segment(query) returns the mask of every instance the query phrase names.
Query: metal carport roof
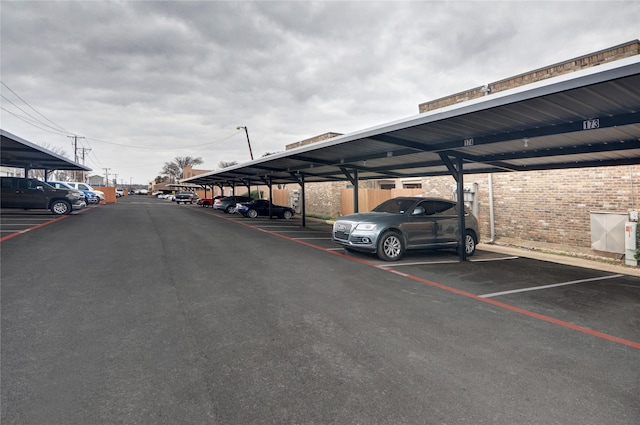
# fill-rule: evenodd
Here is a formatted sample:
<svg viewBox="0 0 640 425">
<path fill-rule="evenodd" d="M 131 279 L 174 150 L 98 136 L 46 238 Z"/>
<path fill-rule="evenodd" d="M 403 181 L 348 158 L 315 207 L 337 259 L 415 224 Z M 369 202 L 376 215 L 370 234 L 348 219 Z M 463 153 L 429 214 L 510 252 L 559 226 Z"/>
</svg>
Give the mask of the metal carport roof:
<svg viewBox="0 0 640 425">
<path fill-rule="evenodd" d="M 316 143 L 182 180 L 186 183 L 225 186 L 235 185 L 278 184 L 297 182 L 304 176 L 304 182 L 354 181 L 354 175 L 361 180 L 443 175 L 451 174 L 451 159 L 462 161 L 464 174 L 636 164 L 640 162 L 640 56 L 635 56 L 476 99 L 448 107 Z"/>
<path fill-rule="evenodd" d="M 9 167 L 20 168 L 27 170 L 32 169 L 42 169 L 47 171 L 56 170 L 68 170 L 91 171 L 91 168 L 81 165 L 53 152 L 25 140 L 6 131 L 0 129 L 0 165 Z"/>
</svg>

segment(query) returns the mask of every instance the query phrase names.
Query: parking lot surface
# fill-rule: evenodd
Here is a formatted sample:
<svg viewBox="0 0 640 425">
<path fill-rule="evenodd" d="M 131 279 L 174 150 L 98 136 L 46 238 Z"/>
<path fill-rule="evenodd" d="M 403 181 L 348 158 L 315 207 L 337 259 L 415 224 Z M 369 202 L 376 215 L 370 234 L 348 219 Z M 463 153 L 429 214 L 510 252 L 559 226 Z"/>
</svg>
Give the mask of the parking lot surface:
<svg viewBox="0 0 640 425">
<path fill-rule="evenodd" d="M 371 255 L 347 253 L 332 243 L 329 224 L 308 220 L 304 229 L 299 218 L 288 220 L 249 219 L 191 205 L 179 205 L 143 196 L 133 196 L 40 226 L 33 214 L 33 226 L 1 234 L 2 376 L 2 423 L 141 424 L 209 423 L 402 424 L 640 424 L 640 278 L 632 274 L 543 261 L 481 248 L 468 262 L 460 263 L 453 251 L 411 252 L 399 262 L 385 263 Z"/>
</svg>

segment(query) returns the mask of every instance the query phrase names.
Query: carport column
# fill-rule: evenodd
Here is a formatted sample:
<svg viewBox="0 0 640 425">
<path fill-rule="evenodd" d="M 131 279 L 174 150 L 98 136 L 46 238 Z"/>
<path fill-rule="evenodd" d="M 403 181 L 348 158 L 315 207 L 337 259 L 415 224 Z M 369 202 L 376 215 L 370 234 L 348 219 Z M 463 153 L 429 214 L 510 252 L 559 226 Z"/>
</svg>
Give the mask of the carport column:
<svg viewBox="0 0 640 425">
<path fill-rule="evenodd" d="M 354 205 L 354 213 L 358 213 L 359 211 L 359 194 L 358 189 L 359 185 L 358 176 L 358 170 L 354 168 L 353 173 L 353 183 L 354 191 L 353 189 L 354 199 L 353 201 Z"/>
<path fill-rule="evenodd" d="M 444 152 L 439 154 L 444 164 L 445 164 L 455 180 L 457 184 L 457 206 L 458 204 L 457 218 L 459 233 L 458 238 L 459 255 L 460 261 L 466 261 L 466 252 L 464 243 L 465 239 L 464 203 L 464 190 L 463 167 L 463 160 L 462 156 L 455 156 L 455 165 L 449 156 Z"/>
<path fill-rule="evenodd" d="M 269 217 L 270 221 L 273 217 L 272 216 L 272 205 L 273 201 L 272 190 L 272 180 L 271 176 L 267 176 L 267 182 L 269 193 Z M 259 193 L 259 185 L 258 187 L 258 195 Z"/>
<path fill-rule="evenodd" d="M 306 207 L 305 186 L 305 180 L 304 173 L 302 173 L 301 176 L 300 180 L 301 190 L 301 205 L 302 223 L 302 227 L 306 227 Z"/>
<path fill-rule="evenodd" d="M 463 160 L 461 156 L 457 156 L 457 167 L 458 175 L 456 179 L 457 183 L 457 194 L 458 216 L 458 220 L 459 238 L 458 242 L 460 258 L 461 261 L 466 261 L 465 235 L 464 206 L 464 185 Z"/>
</svg>

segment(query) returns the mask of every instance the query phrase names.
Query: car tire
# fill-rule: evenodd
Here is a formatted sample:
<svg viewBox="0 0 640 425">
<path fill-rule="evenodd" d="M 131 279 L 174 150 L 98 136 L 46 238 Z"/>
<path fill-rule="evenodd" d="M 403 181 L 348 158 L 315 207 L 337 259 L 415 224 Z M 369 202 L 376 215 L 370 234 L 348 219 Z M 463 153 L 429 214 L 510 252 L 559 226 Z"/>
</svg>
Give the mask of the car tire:
<svg viewBox="0 0 640 425">
<path fill-rule="evenodd" d="M 397 232 L 393 231 L 388 231 L 382 235 L 378 241 L 377 248 L 377 254 L 379 258 L 385 261 L 397 261 L 403 256 L 405 248 L 401 235 Z"/>
<path fill-rule="evenodd" d="M 476 250 L 476 240 L 472 231 L 467 230 L 465 233 L 464 244 L 465 256 L 469 257 L 473 256 Z"/>
<path fill-rule="evenodd" d="M 232 206 L 228 206 L 230 207 L 227 207 L 225 211 L 230 214 L 232 214 L 234 211 L 234 207 Z"/>
<path fill-rule="evenodd" d="M 50 209 L 53 214 L 58 215 L 67 215 L 71 213 L 71 205 L 68 201 L 60 200 L 55 200 L 51 205 Z"/>
<path fill-rule="evenodd" d="M 253 209 L 251 209 L 247 211 L 246 216 L 253 219 L 254 217 L 255 219 L 258 215 L 257 211 Z"/>
<path fill-rule="evenodd" d="M 292 212 L 287 210 L 286 212 L 285 210 L 282 217 L 287 220 L 292 218 L 293 214 Z"/>
</svg>

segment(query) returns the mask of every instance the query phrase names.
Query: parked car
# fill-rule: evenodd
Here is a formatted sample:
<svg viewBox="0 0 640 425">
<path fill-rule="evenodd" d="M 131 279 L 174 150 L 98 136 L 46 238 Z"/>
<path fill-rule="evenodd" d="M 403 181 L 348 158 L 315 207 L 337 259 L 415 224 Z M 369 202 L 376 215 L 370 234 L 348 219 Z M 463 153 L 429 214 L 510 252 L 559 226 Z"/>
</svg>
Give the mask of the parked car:
<svg viewBox="0 0 640 425">
<path fill-rule="evenodd" d="M 268 200 L 254 200 L 247 203 L 239 203 L 236 207 L 236 211 L 246 217 L 253 218 L 260 216 L 269 216 L 269 208 L 271 205 L 271 215 L 281 218 L 290 219 L 295 213 L 295 209 L 285 206 L 281 206 L 273 204 Z"/>
<path fill-rule="evenodd" d="M 213 205 L 216 199 L 220 199 L 224 196 L 219 195 L 212 198 L 201 198 L 197 200 L 196 204 L 206 208 L 211 207 L 213 207 Z"/>
<path fill-rule="evenodd" d="M 346 250 L 376 253 L 380 259 L 387 261 L 395 261 L 400 259 L 406 250 L 444 248 L 450 247 L 458 248 L 458 226 L 456 202 L 447 199 L 414 197 L 400 197 L 385 201 L 370 212 L 347 215 L 340 218 L 333 225 L 333 241 L 343 246 Z M 479 238 L 477 219 L 465 208 L 464 250 L 468 257 L 474 254 Z"/>
<path fill-rule="evenodd" d="M 80 191 L 82 194 L 87 205 L 90 205 L 99 203 L 100 199 L 96 193 L 91 190 L 85 190 L 77 189 L 72 186 L 67 182 L 51 181 L 46 182 L 55 187 L 60 189 L 64 189 L 76 191 Z"/>
<path fill-rule="evenodd" d="M 73 210 L 83 209 L 89 204 L 98 202 L 97 199 L 98 199 L 94 193 L 91 193 L 92 200 L 90 203 L 87 199 L 87 195 L 83 192 L 79 190 L 73 188 L 67 184 L 63 182 L 46 182 L 57 189 L 63 189 L 68 190 L 77 194 L 82 198 L 82 202 L 80 206 L 72 206 Z"/>
<path fill-rule="evenodd" d="M 100 201 L 104 201 L 105 200 L 105 196 L 103 192 L 99 190 L 96 190 L 86 183 L 80 182 L 66 182 L 67 184 L 76 189 L 80 190 L 84 192 L 86 191 L 90 191 L 94 193 L 99 199 L 98 202 Z"/>
<path fill-rule="evenodd" d="M 198 197 L 197 196 L 194 192 L 186 191 L 178 191 L 175 196 L 175 202 L 178 204 L 183 203 L 187 204 L 185 203 L 193 204 L 194 199 Z"/>
<path fill-rule="evenodd" d="M 228 213 L 233 213 L 235 210 L 236 204 L 239 203 L 251 202 L 253 199 L 247 196 L 227 196 L 214 200 L 213 207 L 215 209 L 222 210 Z"/>
<path fill-rule="evenodd" d="M 87 205 L 81 192 L 55 188 L 49 184 L 33 178 L 5 177 L 0 177 L 0 184 L 1 191 L 0 206 L 4 208 L 39 209 L 48 209 L 54 214 L 59 215 L 70 214 L 73 209 L 80 209 Z"/>
<path fill-rule="evenodd" d="M 124 190 L 121 188 L 116 188 L 116 189 L 115 193 L 117 198 L 120 197 L 124 196 Z"/>
</svg>

